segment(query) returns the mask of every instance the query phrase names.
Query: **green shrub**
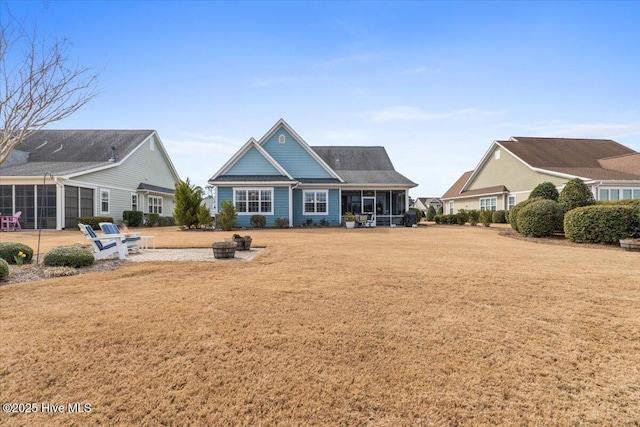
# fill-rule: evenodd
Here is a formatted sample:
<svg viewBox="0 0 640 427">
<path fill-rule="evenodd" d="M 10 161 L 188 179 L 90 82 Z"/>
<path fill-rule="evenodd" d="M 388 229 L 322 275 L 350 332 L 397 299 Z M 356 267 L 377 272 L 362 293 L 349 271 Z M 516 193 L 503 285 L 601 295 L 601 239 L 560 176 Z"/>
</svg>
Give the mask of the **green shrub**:
<svg viewBox="0 0 640 427">
<path fill-rule="evenodd" d="M 158 224 L 159 218 L 160 218 L 159 214 L 155 213 L 144 213 L 144 225 L 148 227 L 153 227 Z"/>
<path fill-rule="evenodd" d="M 541 198 L 530 198 L 515 205 L 510 211 L 508 220 L 511 227 L 513 229 L 518 232 L 517 220 L 518 212 L 524 207 L 536 200 L 541 200 Z"/>
<path fill-rule="evenodd" d="M 578 207 L 587 206 L 592 205 L 596 203 L 593 194 L 587 185 L 579 178 L 574 178 L 567 182 L 563 189 L 560 192 L 558 200 L 562 208 L 565 213 Z"/>
<path fill-rule="evenodd" d="M 468 218 L 470 225 L 475 226 L 478 224 L 480 217 L 480 211 L 473 209 L 468 212 Z"/>
<path fill-rule="evenodd" d="M 236 227 L 236 221 L 237 215 L 235 207 L 232 202 L 226 200 L 222 202 L 221 207 L 222 209 L 217 219 L 217 225 L 221 227 L 225 231 L 230 231 Z"/>
<path fill-rule="evenodd" d="M 457 213 L 457 218 L 456 216 L 457 224 L 459 225 L 463 225 L 467 222 L 469 221 L 469 215 L 468 211 L 464 209 L 460 209 Z"/>
<path fill-rule="evenodd" d="M 532 202 L 522 208 L 517 215 L 517 223 L 518 231 L 525 236 L 536 237 L 547 237 L 553 235 L 554 232 L 562 230 L 563 224 L 563 212 L 559 204 L 553 200 L 541 199 Z"/>
<path fill-rule="evenodd" d="M 427 221 L 434 221 L 436 215 L 436 211 L 434 207 L 433 206 L 429 206 L 426 216 Z"/>
<path fill-rule="evenodd" d="M 289 219 L 287 218 L 276 218 L 274 221 L 274 226 L 277 228 L 285 228 L 289 227 Z"/>
<path fill-rule="evenodd" d="M 76 246 L 61 246 L 53 249 L 45 255 L 43 262 L 48 266 L 57 266 L 80 267 L 92 265 L 95 261 L 92 253 L 88 250 L 80 246 L 74 245 Z"/>
<path fill-rule="evenodd" d="M 530 194 L 528 199 L 537 198 L 541 198 L 551 200 L 558 202 L 559 197 L 559 193 L 554 184 L 550 182 L 543 182 L 534 188 Z"/>
<path fill-rule="evenodd" d="M 4 259 L 0 258 L 0 280 L 5 280 L 9 275 L 9 267 L 8 263 Z"/>
<path fill-rule="evenodd" d="M 123 211 L 122 218 L 123 216 L 123 222 L 126 226 L 131 227 L 141 227 L 143 220 L 143 211 Z"/>
<path fill-rule="evenodd" d="M 442 215 L 438 214 L 436 214 L 433 218 L 436 224 L 441 224 L 442 222 Z"/>
<path fill-rule="evenodd" d="M 176 225 L 175 220 L 173 217 L 161 216 L 158 219 L 157 226 L 162 227 L 174 226 Z M 212 222 L 209 210 L 206 207 L 202 206 L 206 212 L 207 216 L 210 222 L 211 220 Z"/>
<path fill-rule="evenodd" d="M 497 210 L 492 212 L 492 223 L 501 224 L 507 223 L 507 214 L 505 210 Z"/>
<path fill-rule="evenodd" d="M 448 214 L 444 215 L 441 215 L 440 220 L 442 225 L 443 224 L 458 224 L 458 221 L 457 214 Z"/>
<path fill-rule="evenodd" d="M 264 215 L 252 215 L 250 219 L 250 224 L 252 228 L 264 228 L 266 225 L 266 219 Z"/>
<path fill-rule="evenodd" d="M 114 223 L 113 217 L 93 216 L 95 217 L 80 217 L 76 218 L 76 228 L 79 223 L 91 226 L 95 231 L 100 229 L 99 222 L 107 222 Z"/>
<path fill-rule="evenodd" d="M 479 216 L 480 221 L 485 227 L 489 227 L 492 221 L 493 211 L 489 210 L 484 210 L 480 212 L 480 218 Z"/>
<path fill-rule="evenodd" d="M 21 251 L 25 256 L 21 262 L 26 263 L 30 263 L 33 256 L 33 249 L 26 245 L 21 243 L 13 242 L 0 242 L 0 259 L 3 259 L 10 264 L 16 264 L 15 259 Z"/>
<path fill-rule="evenodd" d="M 640 218 L 633 216 L 639 214 L 634 206 L 630 205 L 617 204 L 601 205 L 595 205 L 576 208 L 566 213 L 564 221 L 565 233 L 566 238 L 574 242 L 589 243 L 617 243 L 621 239 L 627 238 L 633 234 L 636 221 L 640 221 Z"/>
</svg>

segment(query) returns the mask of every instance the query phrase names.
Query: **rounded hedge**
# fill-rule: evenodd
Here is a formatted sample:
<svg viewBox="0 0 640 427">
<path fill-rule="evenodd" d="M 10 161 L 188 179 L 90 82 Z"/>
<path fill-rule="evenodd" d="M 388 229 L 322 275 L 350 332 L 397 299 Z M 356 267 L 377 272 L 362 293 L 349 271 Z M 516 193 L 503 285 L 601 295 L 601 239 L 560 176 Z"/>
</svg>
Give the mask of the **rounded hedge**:
<svg viewBox="0 0 640 427">
<path fill-rule="evenodd" d="M 587 243 L 618 243 L 619 240 L 633 235 L 635 219 L 633 216 L 636 208 L 631 205 L 594 205 L 590 206 L 580 207 L 570 211 L 565 215 L 564 224 L 565 234 L 566 238 L 574 242 Z"/>
<path fill-rule="evenodd" d="M 11 264 L 15 264 L 15 258 L 21 252 L 26 255 L 23 259 L 23 263 L 27 263 L 31 262 L 33 255 L 33 249 L 25 244 L 14 242 L 0 242 L 0 258 Z"/>
<path fill-rule="evenodd" d="M 529 196 L 530 199 L 540 197 L 545 199 L 552 200 L 557 202 L 559 198 L 559 193 L 556 187 L 553 183 L 549 182 L 543 182 L 535 187 L 532 191 Z"/>
<path fill-rule="evenodd" d="M 517 223 L 518 231 L 525 236 L 536 237 L 548 237 L 557 231 L 561 231 L 563 226 L 563 212 L 558 202 L 546 199 L 540 199 L 532 202 L 521 208 L 517 215 Z"/>
<path fill-rule="evenodd" d="M 509 216 L 508 220 L 511 227 L 513 230 L 518 231 L 517 219 L 518 213 L 522 208 L 533 202 L 537 200 L 544 200 L 541 198 L 530 198 L 515 205 L 509 212 Z"/>
<path fill-rule="evenodd" d="M 93 254 L 88 250 L 79 246 L 62 246 L 53 249 L 45 255 L 43 262 L 48 266 L 57 266 L 80 267 L 88 266 L 93 264 L 95 260 Z"/>
<path fill-rule="evenodd" d="M 507 223 L 507 219 L 506 212 L 505 210 L 495 210 L 497 211 L 493 211 L 492 218 L 492 222 L 500 224 L 501 223 Z"/>
<path fill-rule="evenodd" d="M 9 267 L 8 263 L 4 259 L 0 259 L 0 280 L 2 280 L 6 279 L 9 275 Z"/>
<path fill-rule="evenodd" d="M 561 191 L 558 200 L 565 213 L 578 207 L 594 205 L 596 202 L 592 193 L 588 186 L 579 178 L 575 178 L 570 180 L 569 180 Z"/>
</svg>

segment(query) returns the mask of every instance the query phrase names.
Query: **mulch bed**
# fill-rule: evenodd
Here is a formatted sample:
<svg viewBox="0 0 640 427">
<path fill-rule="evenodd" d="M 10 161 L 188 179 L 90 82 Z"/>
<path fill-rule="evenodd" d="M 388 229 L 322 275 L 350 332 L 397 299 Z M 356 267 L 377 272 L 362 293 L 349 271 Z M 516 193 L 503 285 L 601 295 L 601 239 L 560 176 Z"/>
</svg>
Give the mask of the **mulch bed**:
<svg viewBox="0 0 640 427">
<path fill-rule="evenodd" d="M 20 266 L 16 265 L 9 265 L 9 274 L 8 278 L 0 283 L 0 286 L 16 283 L 38 281 L 56 276 L 53 272 L 53 267 L 49 267 L 42 264 L 36 265 L 34 262 L 30 264 L 24 264 Z M 125 260 L 114 259 L 112 260 L 101 260 L 96 262 L 90 266 L 75 269 L 80 274 L 94 272 L 115 270 L 120 267 L 126 262 Z"/>
</svg>

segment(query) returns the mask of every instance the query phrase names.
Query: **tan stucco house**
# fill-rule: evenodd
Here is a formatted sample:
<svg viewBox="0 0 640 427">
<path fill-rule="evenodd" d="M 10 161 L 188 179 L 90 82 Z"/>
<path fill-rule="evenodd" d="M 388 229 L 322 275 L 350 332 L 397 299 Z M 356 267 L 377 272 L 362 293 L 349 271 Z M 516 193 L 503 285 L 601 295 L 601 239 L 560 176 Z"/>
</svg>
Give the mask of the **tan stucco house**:
<svg viewBox="0 0 640 427">
<path fill-rule="evenodd" d="M 640 153 L 611 140 L 592 139 L 513 137 L 504 141 L 494 141 L 475 169 L 464 173 L 449 189 L 442 197 L 445 214 L 454 213 L 461 209 L 496 210 L 508 210 L 521 201 L 527 199 L 531 191 L 541 182 L 552 182 L 560 191 L 570 179 L 580 178 L 589 186 L 597 200 L 640 199 Z"/>
</svg>

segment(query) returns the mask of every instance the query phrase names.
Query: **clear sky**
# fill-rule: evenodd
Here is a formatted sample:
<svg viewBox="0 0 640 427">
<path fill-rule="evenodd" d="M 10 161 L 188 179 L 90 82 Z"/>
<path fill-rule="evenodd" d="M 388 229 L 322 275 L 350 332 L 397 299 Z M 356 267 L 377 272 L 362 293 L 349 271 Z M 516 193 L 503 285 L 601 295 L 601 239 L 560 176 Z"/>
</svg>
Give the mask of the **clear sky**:
<svg viewBox="0 0 640 427">
<path fill-rule="evenodd" d="M 46 35 L 65 37 L 72 43 L 70 56 L 81 64 L 102 69 L 99 83 L 100 95 L 72 116 L 50 127 L 61 129 L 156 129 L 181 178 L 205 187 L 207 181 L 250 137 L 260 138 L 282 117 L 311 145 L 378 145 L 385 146 L 397 170 L 420 185 L 409 193 L 413 197 L 441 196 L 463 172 L 474 169 L 493 141 L 518 136 L 608 138 L 640 151 L 640 1 L 447 2 L 76 2 L 8 2 L 13 14 Z"/>
</svg>

